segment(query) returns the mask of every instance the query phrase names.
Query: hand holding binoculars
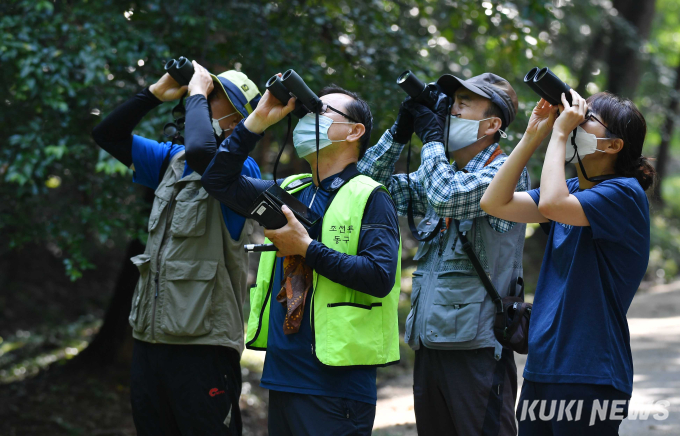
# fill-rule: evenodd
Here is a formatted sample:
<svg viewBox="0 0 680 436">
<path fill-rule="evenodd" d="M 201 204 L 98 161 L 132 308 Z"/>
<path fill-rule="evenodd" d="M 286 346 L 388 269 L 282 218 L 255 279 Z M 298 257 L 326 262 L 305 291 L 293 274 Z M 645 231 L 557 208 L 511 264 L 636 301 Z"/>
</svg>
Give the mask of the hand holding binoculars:
<svg viewBox="0 0 680 436">
<path fill-rule="evenodd" d="M 561 94 L 564 93 L 568 102 L 572 104 L 572 96 L 570 91 L 571 87 L 560 79 L 547 67 L 542 68 L 534 67 L 528 72 L 524 78 L 524 83 L 528 85 L 533 91 L 552 105 L 556 105 L 561 104 Z"/>
<path fill-rule="evenodd" d="M 191 61 L 182 55 L 179 59 L 172 59 L 166 63 L 165 70 L 179 85 L 184 86 L 188 85 L 194 73 L 194 68 Z"/>
<path fill-rule="evenodd" d="M 304 81 L 293 69 L 288 70 L 280 77 L 276 75 L 269 79 L 266 84 L 266 89 L 278 100 L 285 105 L 291 97 L 296 97 L 296 106 L 292 113 L 300 119 L 309 113 L 318 113 L 321 111 L 323 104 L 319 97 L 308 87 Z"/>
</svg>

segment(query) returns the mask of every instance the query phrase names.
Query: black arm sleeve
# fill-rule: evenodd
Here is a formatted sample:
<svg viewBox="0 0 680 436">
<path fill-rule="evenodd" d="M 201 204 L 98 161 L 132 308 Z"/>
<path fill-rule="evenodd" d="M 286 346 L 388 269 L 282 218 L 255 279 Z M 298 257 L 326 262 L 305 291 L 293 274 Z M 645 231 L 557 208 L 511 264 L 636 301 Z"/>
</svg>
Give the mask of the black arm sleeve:
<svg viewBox="0 0 680 436">
<path fill-rule="evenodd" d="M 204 95 L 197 94 L 186 99 L 186 116 L 185 146 L 186 159 L 190 168 L 202 175 L 216 154 L 218 144 L 217 143 L 212 126 L 208 108 L 208 102 Z"/>
<path fill-rule="evenodd" d="M 148 112 L 162 103 L 150 91 L 146 88 L 116 108 L 93 129 L 92 136 L 95 142 L 103 149 L 109 153 L 126 166 L 129 167 L 132 165 L 132 131 L 141 120 Z"/>
<path fill-rule="evenodd" d="M 221 144 L 214 157 L 206 169 L 201 179 L 204 187 L 207 192 L 234 211 L 244 216 L 249 216 L 249 208 L 259 195 L 275 183 L 271 180 L 263 180 L 240 175 L 243 165 L 248 155 L 262 136 L 251 132 L 245 127 L 242 120 L 236 127 L 231 135 Z"/>
</svg>

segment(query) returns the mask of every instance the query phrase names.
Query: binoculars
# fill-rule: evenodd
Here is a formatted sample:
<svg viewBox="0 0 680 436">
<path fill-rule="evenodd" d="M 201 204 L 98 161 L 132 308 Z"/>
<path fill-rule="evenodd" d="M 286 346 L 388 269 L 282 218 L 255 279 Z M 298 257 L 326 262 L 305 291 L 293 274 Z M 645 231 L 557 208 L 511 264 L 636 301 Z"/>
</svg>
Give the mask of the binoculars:
<svg viewBox="0 0 680 436">
<path fill-rule="evenodd" d="M 561 104 L 561 94 L 564 93 L 567 100 L 571 105 L 572 97 L 570 91 L 571 87 L 560 79 L 547 67 L 542 68 L 534 67 L 528 72 L 524 78 L 524 83 L 528 85 L 533 91 L 552 105 L 556 105 Z"/>
<path fill-rule="evenodd" d="M 293 70 L 289 69 L 280 77 L 276 75 L 269 79 L 266 84 L 266 89 L 285 106 L 291 97 L 296 97 L 296 106 L 292 113 L 300 119 L 309 113 L 319 113 L 324 105 L 317 95 L 309 88 L 301 77 Z"/>
<path fill-rule="evenodd" d="M 402 73 L 397 79 L 397 83 L 413 100 L 430 108 L 433 109 L 436 105 L 438 98 L 439 91 L 435 83 L 426 84 L 418 79 L 412 71 L 408 70 Z"/>
<path fill-rule="evenodd" d="M 165 70 L 179 85 L 184 86 L 188 85 L 194 73 L 194 69 L 191 61 L 181 55 L 178 60 L 172 59 L 165 64 Z"/>
</svg>

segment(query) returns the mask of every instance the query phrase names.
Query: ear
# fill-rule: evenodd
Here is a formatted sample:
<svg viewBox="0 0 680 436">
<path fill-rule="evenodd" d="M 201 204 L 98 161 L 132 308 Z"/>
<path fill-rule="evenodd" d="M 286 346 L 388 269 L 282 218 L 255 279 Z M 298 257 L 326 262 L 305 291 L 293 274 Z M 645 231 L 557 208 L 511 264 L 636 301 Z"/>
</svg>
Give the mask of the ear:
<svg viewBox="0 0 680 436">
<path fill-rule="evenodd" d="M 358 124 L 354 124 L 350 133 L 347 137 L 346 141 L 349 142 L 359 142 L 361 138 L 364 134 L 366 131 L 366 129 L 364 125 L 360 123 L 356 123 Z"/>
<path fill-rule="evenodd" d="M 238 124 L 243 118 L 240 115 L 235 117 L 234 118 L 230 123 L 228 127 L 228 129 L 230 129 L 233 131 Z"/>
<path fill-rule="evenodd" d="M 607 153 L 612 154 L 616 154 L 620 152 L 623 148 L 624 144 L 623 140 L 619 138 L 617 138 L 609 142 L 608 146 L 603 150 Z"/>
<path fill-rule="evenodd" d="M 488 124 L 487 128 L 482 131 L 478 132 L 480 137 L 484 135 L 491 137 L 501 128 L 502 122 L 499 118 L 495 117 L 487 120 Z M 480 130 L 482 130 L 482 126 L 480 124 Z"/>
</svg>

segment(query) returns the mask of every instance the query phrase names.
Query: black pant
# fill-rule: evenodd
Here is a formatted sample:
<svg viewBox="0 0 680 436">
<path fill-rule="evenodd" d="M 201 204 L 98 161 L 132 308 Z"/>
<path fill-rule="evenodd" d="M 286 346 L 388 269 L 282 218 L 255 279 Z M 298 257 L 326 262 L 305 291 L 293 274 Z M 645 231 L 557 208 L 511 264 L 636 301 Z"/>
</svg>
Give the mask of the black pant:
<svg viewBox="0 0 680 436">
<path fill-rule="evenodd" d="M 628 404 L 630 396 L 610 386 L 588 384 L 536 383 L 524 379 L 519 402 L 517 408 L 517 417 L 519 424 L 519 436 L 611 436 L 618 435 L 618 429 L 623 419 L 628 413 Z M 592 408 L 597 399 L 596 409 Z M 618 415 L 619 419 L 610 419 Z"/>
<path fill-rule="evenodd" d="M 500 361 L 495 360 L 493 347 L 474 350 L 435 350 L 422 347 L 416 351 L 414 374 L 414 404 L 418 434 L 422 436 L 439 435 L 468 436 L 503 436 L 516 434 L 516 427 L 514 409 L 517 390 L 517 371 L 512 351 L 504 349 Z"/>
<path fill-rule="evenodd" d="M 270 390 L 269 395 L 268 430 L 270 436 L 370 436 L 372 431 L 375 416 L 376 406 L 368 403 L 340 398 L 292 393 Z"/>
<path fill-rule="evenodd" d="M 134 423 L 139 436 L 241 435 L 242 425 L 238 402 L 241 390 L 240 354 L 232 348 L 206 345 L 183 345 L 153 344 L 135 340 L 131 372 L 131 400 Z"/>
</svg>

